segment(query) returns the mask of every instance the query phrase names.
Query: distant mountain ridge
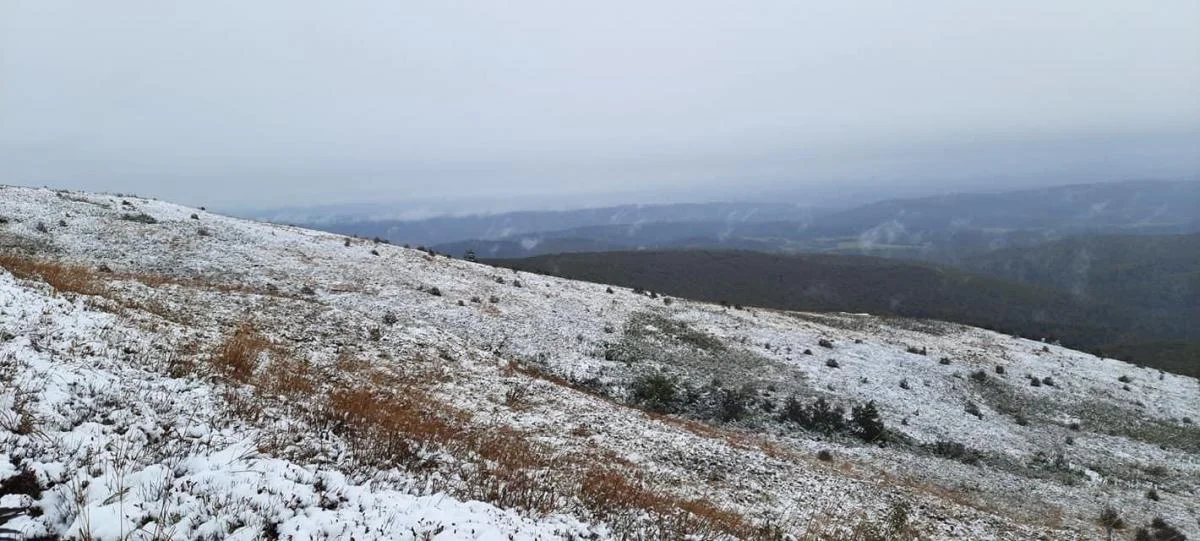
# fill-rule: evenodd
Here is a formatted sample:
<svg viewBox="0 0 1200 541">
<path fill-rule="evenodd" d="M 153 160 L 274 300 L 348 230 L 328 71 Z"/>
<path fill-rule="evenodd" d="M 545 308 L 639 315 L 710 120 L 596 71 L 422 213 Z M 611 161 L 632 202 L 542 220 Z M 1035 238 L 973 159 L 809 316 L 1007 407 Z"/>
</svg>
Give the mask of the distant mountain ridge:
<svg viewBox="0 0 1200 541">
<path fill-rule="evenodd" d="M 1145 181 L 1067 186 L 987 194 L 973 193 L 885 201 L 839 211 L 814 212 L 805 219 L 762 219 L 737 221 L 701 220 L 686 222 L 663 220 L 589 225 L 557 230 L 514 232 L 507 239 L 471 238 L 434 245 L 437 250 L 456 255 L 467 249 L 496 258 L 514 258 L 546 254 L 563 244 L 546 241 L 572 238 L 571 246 L 587 246 L 586 240 L 611 245 L 611 250 L 666 249 L 748 249 L 779 253 L 818 252 L 862 254 L 949 262 L 1001 248 L 1027 246 L 1080 234 L 1179 234 L 1200 232 L 1200 182 Z"/>
<path fill-rule="evenodd" d="M 369 238 L 378 237 L 397 243 L 416 245 L 430 245 L 476 239 L 519 241 L 518 237 L 546 231 L 567 231 L 579 228 L 666 222 L 687 224 L 713 222 L 731 224 L 752 223 L 771 220 L 784 220 L 802 223 L 810 222 L 821 210 L 790 203 L 718 202 L 657 205 L 626 205 L 565 211 L 531 211 L 432 218 L 423 220 L 338 220 L 326 223 L 308 224 L 314 228 L 332 232 Z"/>
</svg>

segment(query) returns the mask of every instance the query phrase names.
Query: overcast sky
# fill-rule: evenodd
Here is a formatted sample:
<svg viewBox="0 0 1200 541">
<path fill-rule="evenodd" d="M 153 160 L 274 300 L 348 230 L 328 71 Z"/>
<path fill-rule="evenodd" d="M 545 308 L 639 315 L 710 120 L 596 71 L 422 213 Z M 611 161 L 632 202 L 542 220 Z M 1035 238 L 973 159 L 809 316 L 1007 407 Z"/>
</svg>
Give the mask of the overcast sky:
<svg viewBox="0 0 1200 541">
<path fill-rule="evenodd" d="M 826 1 L 427 1 L 384 0 L 330 1 L 0 0 L 0 182 L 140 193 L 196 204 L 258 207 L 439 197 L 628 194 L 644 191 L 671 197 L 717 196 L 742 183 L 757 187 L 826 190 L 835 183 L 984 183 L 1003 178 L 1022 182 L 1200 175 L 1200 3 L 1195 0 Z"/>
</svg>

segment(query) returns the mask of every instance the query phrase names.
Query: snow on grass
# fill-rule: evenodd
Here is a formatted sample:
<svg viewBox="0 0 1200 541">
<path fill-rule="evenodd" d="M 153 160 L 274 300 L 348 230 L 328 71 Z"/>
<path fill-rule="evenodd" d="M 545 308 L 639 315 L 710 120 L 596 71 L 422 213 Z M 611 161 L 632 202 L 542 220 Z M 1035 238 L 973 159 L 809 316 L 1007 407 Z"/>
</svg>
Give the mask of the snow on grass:
<svg viewBox="0 0 1200 541">
<path fill-rule="evenodd" d="M 169 378 L 147 371 L 156 336 L 130 326 L 117 317 L 18 282 L 8 273 L 0 273 L 0 330 L 7 338 L 0 346 L 6 383 L 0 398 L 0 417 L 15 418 L 14 399 L 19 396 L 33 399 L 28 411 L 35 419 L 32 432 L 23 434 L 0 428 L 0 447 L 5 449 L 0 466 L 0 480 L 8 480 L 28 468 L 46 488 L 36 502 L 28 496 L 5 495 L 3 505 L 43 509 L 43 516 L 20 518 L 4 526 L 31 536 L 54 533 L 78 539 L 258 539 L 270 534 L 298 539 L 392 539 L 402 536 L 435 539 L 537 539 L 589 531 L 575 520 L 555 515 L 535 520 L 479 502 L 462 502 L 442 493 L 420 496 L 378 484 L 354 483 L 338 470 L 269 457 L 257 450 L 262 435 L 225 417 L 213 387 L 199 380 Z"/>
<path fill-rule="evenodd" d="M 1102 507 L 1115 505 L 1134 523 L 1159 515 L 1188 532 L 1195 528 L 1200 477 L 1200 387 L 1196 380 L 964 326 L 846 314 L 797 314 L 758 309 L 736 310 L 678 299 L 670 304 L 623 289 L 521 273 L 324 233 L 233 219 L 168 203 L 118 196 L 0 187 L 0 247 L 92 269 L 104 288 L 97 296 L 60 295 L 40 282 L 0 278 L 1 357 L 19 393 L 34 400 L 39 435 L 0 432 L 9 453 L 57 485 L 38 501 L 46 515 L 17 521 L 31 532 L 82 532 L 81 515 L 99 522 L 104 534 L 168 530 L 178 539 L 258 536 L 268 529 L 299 538 L 391 538 L 444 528 L 440 538 L 611 533 L 614 519 L 577 500 L 590 494 L 577 477 L 556 473 L 563 498 L 552 513 L 498 508 L 469 499 L 507 500 L 472 489 L 469 473 L 480 449 L 435 448 L 427 472 L 364 465 L 342 429 L 316 430 L 323 396 L 291 397 L 260 373 L 235 382 L 215 371 L 207 360 L 238 325 L 251 323 L 283 357 L 313 370 L 316 389 L 356 388 L 348 374 L 423 373 L 421 392 L 468 417 L 464 431 L 511 429 L 540 452 L 614 466 L 643 477 L 655 497 L 681 507 L 700 499 L 746 523 L 777 524 L 794 533 L 883 522 L 898 502 L 912 502 L 911 521 L 923 538 L 1087 538 L 1101 535 L 1092 522 Z M 696 388 L 718 382 L 726 389 L 748 388 L 755 400 L 746 420 L 724 425 L 645 413 L 622 404 L 631 380 L 661 372 Z M 775 421 L 769 411 L 792 394 L 843 404 L 876 403 L 896 441 L 883 447 L 805 432 Z M 979 456 L 971 465 L 931 451 L 938 442 L 959 443 Z M 8 391 L 0 404 L 11 416 L 17 392 Z M 155 224 L 122 219 L 127 214 L 153 216 Z M 370 369 L 340 370 L 348 358 Z M 818 450 L 832 450 L 832 463 L 815 459 Z M 1163 497 L 1157 502 L 1142 497 L 1153 486 Z M 165 483 L 168 498 L 146 488 Z M 983 418 L 965 412 L 968 402 L 977 406 Z M 633 355 L 605 358 L 616 347 Z M 151 510 L 166 500 L 176 511 Z M 251 406 L 236 397 L 256 396 Z"/>
</svg>

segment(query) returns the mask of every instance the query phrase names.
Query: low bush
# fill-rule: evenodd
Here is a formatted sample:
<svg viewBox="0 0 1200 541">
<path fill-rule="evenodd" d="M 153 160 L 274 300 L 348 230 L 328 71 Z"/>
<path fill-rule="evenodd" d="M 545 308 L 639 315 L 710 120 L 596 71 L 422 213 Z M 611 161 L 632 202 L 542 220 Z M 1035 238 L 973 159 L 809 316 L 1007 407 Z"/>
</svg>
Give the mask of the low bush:
<svg viewBox="0 0 1200 541">
<path fill-rule="evenodd" d="M 755 395 L 754 390 L 748 387 L 744 387 L 740 389 L 722 389 L 718 391 L 719 405 L 716 416 L 719 421 L 724 422 L 731 422 L 740 420 L 748 416 L 750 409 L 750 404 Z"/>
<path fill-rule="evenodd" d="M 1125 522 L 1114 508 L 1110 507 L 1106 507 L 1101 513 L 1097 519 L 1097 523 L 1106 531 L 1107 537 L 1111 540 L 1114 531 L 1126 529 Z"/>
<path fill-rule="evenodd" d="M 22 467 L 17 475 L 11 476 L 6 479 L 0 481 L 0 497 L 12 495 L 19 495 L 28 496 L 36 500 L 40 499 L 42 495 L 42 488 L 35 473 L 30 469 Z"/>
<path fill-rule="evenodd" d="M 845 410 L 840 406 L 833 406 L 824 397 L 819 397 L 810 404 L 805 406 L 796 396 L 791 396 L 786 401 L 779 415 L 781 421 L 794 423 L 807 430 L 824 433 L 830 435 L 846 430 Z"/>
<path fill-rule="evenodd" d="M 926 446 L 930 451 L 939 456 L 955 460 L 967 464 L 974 465 L 979 463 L 983 457 L 981 453 L 958 442 L 942 440 L 944 441 L 938 441 L 932 445 Z"/>
<path fill-rule="evenodd" d="M 853 407 L 851 414 L 851 425 L 853 433 L 861 439 L 867 442 L 882 442 L 887 440 L 887 432 L 874 401 L 870 401 L 865 404 Z"/>
<path fill-rule="evenodd" d="M 676 382 L 668 376 L 657 374 L 638 378 L 631 384 L 630 395 L 631 401 L 635 404 L 644 409 L 661 413 L 671 413 L 676 411 L 678 404 L 678 398 Z"/>
<path fill-rule="evenodd" d="M 972 401 L 968 401 L 964 409 L 965 412 L 974 416 L 975 416 L 981 420 L 983 419 L 983 415 L 979 407 L 976 403 Z"/>
<path fill-rule="evenodd" d="M 149 214 L 143 213 L 126 213 L 121 215 L 121 219 L 127 221 L 143 224 L 157 224 L 158 220 Z"/>
<path fill-rule="evenodd" d="M 1187 541 L 1186 535 L 1176 528 L 1168 523 L 1163 518 L 1159 517 L 1152 520 L 1148 526 L 1138 528 L 1135 533 L 1135 541 Z"/>
</svg>

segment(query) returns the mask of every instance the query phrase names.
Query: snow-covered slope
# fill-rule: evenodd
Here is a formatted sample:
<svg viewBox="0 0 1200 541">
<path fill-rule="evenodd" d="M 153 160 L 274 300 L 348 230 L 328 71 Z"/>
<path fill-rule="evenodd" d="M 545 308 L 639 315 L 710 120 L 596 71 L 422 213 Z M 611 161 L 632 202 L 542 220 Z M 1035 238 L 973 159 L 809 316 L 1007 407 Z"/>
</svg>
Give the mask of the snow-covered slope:
<svg viewBox="0 0 1200 541">
<path fill-rule="evenodd" d="M 0 478 L 5 480 L 0 506 L 24 510 L 2 527 L 23 532 L 109 539 L 332 538 L 535 539 L 594 537 L 801 538 L 1058 539 L 1103 538 L 1095 518 L 1109 505 L 1135 526 L 1160 516 L 1191 536 L 1200 534 L 1200 385 L 1197 381 L 1049 345 L 957 325 L 856 315 L 743 310 L 498 269 L 403 248 L 288 227 L 238 220 L 170 204 L 128 197 L 0 187 L 0 278 Z M 874 401 L 891 435 L 886 443 L 865 443 L 849 433 L 824 435 L 778 419 L 788 397 L 852 406 Z M 669 382 L 670 402 L 646 401 L 647 381 Z M 672 413 L 651 413 L 629 405 L 636 402 Z"/>
</svg>

